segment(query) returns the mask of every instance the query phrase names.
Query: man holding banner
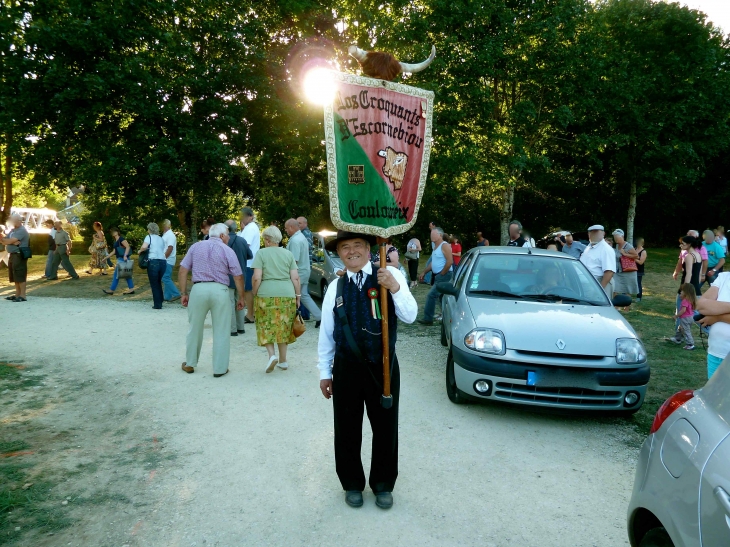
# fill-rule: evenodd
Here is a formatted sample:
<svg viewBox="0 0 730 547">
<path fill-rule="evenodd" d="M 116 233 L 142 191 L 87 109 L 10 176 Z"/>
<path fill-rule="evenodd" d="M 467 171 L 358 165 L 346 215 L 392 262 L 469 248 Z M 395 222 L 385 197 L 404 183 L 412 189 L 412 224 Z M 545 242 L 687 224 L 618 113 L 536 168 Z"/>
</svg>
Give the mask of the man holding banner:
<svg viewBox="0 0 730 547">
<path fill-rule="evenodd" d="M 373 433 L 372 457 L 369 483 L 379 507 L 386 509 L 393 505 L 392 491 L 397 477 L 399 370 L 395 350 L 398 318 L 410 324 L 417 318 L 417 306 L 402 272 L 386 264 L 386 239 L 410 230 L 415 223 L 425 187 L 431 148 L 433 92 L 389 81 L 400 73 L 421 71 L 435 58 L 435 48 L 426 62 L 413 65 L 402 63 L 389 54 L 381 52 L 365 52 L 352 45 L 348 52 L 359 60 L 367 77 L 327 71 L 333 93 L 323 106 L 331 218 L 338 231 L 337 239 L 327 243 L 327 249 L 338 253 L 346 268 L 345 274 L 332 283 L 324 298 L 319 346 L 320 387 L 326 399 L 333 397 L 336 469 L 350 506 L 361 507 L 365 478 L 360 455 L 362 436 L 363 404 L 367 410 Z M 370 249 L 375 243 L 375 235 L 380 245 L 380 267 L 369 262 Z"/>
<path fill-rule="evenodd" d="M 369 259 L 370 247 L 376 242 L 372 236 L 339 231 L 336 239 L 327 244 L 327 251 L 336 251 L 346 267 L 346 274 L 335 281 L 324 297 L 319 345 L 320 388 L 325 398 L 333 398 L 336 471 L 346 495 L 346 503 L 355 508 L 363 505 L 362 492 L 365 486 L 365 476 L 361 460 L 363 404 L 367 411 L 373 434 L 369 484 L 376 497 L 376 504 L 385 510 L 393 505 L 392 493 L 398 473 L 398 433 L 399 369 L 395 351 L 397 336 L 397 318 L 412 324 L 417 315 L 417 303 L 408 288 L 408 282 L 399 270 L 391 266 L 384 268 L 374 267 Z M 383 388 L 383 349 L 381 338 L 386 322 L 382 320 L 382 312 L 389 315 L 387 323 L 389 345 L 392 406 L 388 409 L 380 405 Z M 381 287 L 387 289 L 388 308 L 381 311 L 378 300 Z"/>
</svg>

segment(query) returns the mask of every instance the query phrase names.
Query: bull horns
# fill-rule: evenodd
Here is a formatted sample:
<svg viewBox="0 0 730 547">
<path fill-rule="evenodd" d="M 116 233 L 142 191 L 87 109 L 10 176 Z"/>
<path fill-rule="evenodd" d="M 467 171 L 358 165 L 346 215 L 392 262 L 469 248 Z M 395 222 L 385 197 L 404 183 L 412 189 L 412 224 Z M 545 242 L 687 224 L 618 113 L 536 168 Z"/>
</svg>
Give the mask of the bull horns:
<svg viewBox="0 0 730 547">
<path fill-rule="evenodd" d="M 429 57 L 424 62 L 412 64 L 409 63 L 399 62 L 401 68 L 401 72 L 408 73 L 414 73 L 419 72 L 428 67 L 435 58 L 436 52 L 435 46 L 433 46 Z M 368 52 L 359 48 L 355 44 L 348 47 L 348 54 L 360 62 L 364 62 L 367 56 Z"/>
<path fill-rule="evenodd" d="M 349 55 L 353 57 L 360 62 L 364 62 L 367 55 L 367 52 L 359 48 L 355 45 L 351 45 L 348 49 Z"/>
<path fill-rule="evenodd" d="M 411 64 L 400 62 L 402 72 L 407 73 L 414 73 L 419 72 L 423 70 L 429 66 L 434 59 L 436 54 L 435 46 L 432 46 L 431 54 L 426 60 L 420 63 Z"/>
</svg>

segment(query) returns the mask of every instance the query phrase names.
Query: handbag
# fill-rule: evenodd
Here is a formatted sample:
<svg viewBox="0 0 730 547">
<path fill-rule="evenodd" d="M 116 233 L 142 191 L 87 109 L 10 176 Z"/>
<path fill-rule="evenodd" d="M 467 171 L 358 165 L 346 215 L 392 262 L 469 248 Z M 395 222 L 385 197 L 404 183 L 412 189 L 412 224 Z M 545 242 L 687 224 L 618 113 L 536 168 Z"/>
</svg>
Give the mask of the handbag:
<svg viewBox="0 0 730 547">
<path fill-rule="evenodd" d="M 150 262 L 149 257 L 149 249 L 145 249 L 147 250 L 141 251 L 139 252 L 138 257 L 138 264 L 140 268 L 144 270 L 148 269 L 149 263 Z"/>
<path fill-rule="evenodd" d="M 131 278 L 133 274 L 133 269 L 134 261 L 131 259 L 127 259 L 126 261 L 120 260 L 117 261 L 117 275 L 118 279 L 124 279 Z"/>
<path fill-rule="evenodd" d="M 292 328 L 292 334 L 297 338 L 301 336 L 306 331 L 306 327 L 300 312 L 298 312 L 295 316 Z"/>
<path fill-rule="evenodd" d="M 22 259 L 25 260 L 32 258 L 32 251 L 30 247 L 19 247 L 19 252 L 21 256 Z"/>
<path fill-rule="evenodd" d="M 418 251 L 407 251 L 404 255 L 406 259 L 411 260 L 417 260 L 419 259 L 419 255 Z"/>
<path fill-rule="evenodd" d="M 138 253 L 138 264 L 140 268 L 144 270 L 148 269 L 150 260 L 149 257 L 149 252 L 152 242 L 151 236 L 148 236 L 147 237 L 145 238 L 145 242 L 148 237 L 150 238 L 150 245 L 147 249 L 143 250 Z"/>
<path fill-rule="evenodd" d="M 638 268 L 636 264 L 635 259 L 622 255 L 620 257 L 620 263 L 622 271 L 626 273 L 638 271 Z"/>
</svg>

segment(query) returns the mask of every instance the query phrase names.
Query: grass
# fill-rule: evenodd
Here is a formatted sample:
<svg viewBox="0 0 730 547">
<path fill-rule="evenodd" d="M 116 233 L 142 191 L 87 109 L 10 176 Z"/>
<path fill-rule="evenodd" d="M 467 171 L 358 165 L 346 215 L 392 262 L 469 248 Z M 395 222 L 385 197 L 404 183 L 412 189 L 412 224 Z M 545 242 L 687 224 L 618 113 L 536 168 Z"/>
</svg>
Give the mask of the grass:
<svg viewBox="0 0 730 547">
<path fill-rule="evenodd" d="M 39 428 L 31 422 L 22 421 L 3 425 L 3 438 L 0 442 L 0 543 L 20 538 L 29 529 L 46 533 L 52 533 L 70 526 L 72 522 L 59 507 L 52 490 L 60 480 L 47 470 L 33 461 L 33 454 L 41 453 L 48 443 L 39 439 Z M 29 408 L 37 408 L 44 405 L 43 396 L 37 393 L 31 388 L 42 384 L 43 377 L 29 372 L 23 364 L 0 362 L 0 391 L 4 393 L 19 411 Z M 5 392 L 24 391 L 32 397 L 29 401 L 19 401 Z"/>
</svg>

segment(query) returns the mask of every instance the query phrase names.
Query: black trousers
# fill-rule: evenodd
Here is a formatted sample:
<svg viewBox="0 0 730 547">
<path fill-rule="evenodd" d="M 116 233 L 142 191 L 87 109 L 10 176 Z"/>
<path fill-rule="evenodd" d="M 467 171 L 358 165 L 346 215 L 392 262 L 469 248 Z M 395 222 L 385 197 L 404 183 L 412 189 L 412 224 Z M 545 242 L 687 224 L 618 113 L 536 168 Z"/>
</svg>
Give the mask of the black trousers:
<svg viewBox="0 0 730 547">
<path fill-rule="evenodd" d="M 364 364 L 354 360 L 350 361 L 335 358 L 333 370 L 333 397 L 336 470 L 344 491 L 363 491 L 365 486 L 365 476 L 361 459 L 363 406 L 366 410 L 373 435 L 369 485 L 373 492 L 392 492 L 398 475 L 398 420 L 400 380 L 397 358 L 393 355 L 391 382 L 392 408 L 384 409 L 381 405 L 382 387 L 376 383 Z M 376 378 L 382 379 L 382 366 L 371 364 L 371 369 Z"/>
<path fill-rule="evenodd" d="M 416 282 L 418 279 L 418 271 L 419 261 L 416 259 L 408 259 L 408 266 L 410 278 L 411 282 Z"/>
</svg>

